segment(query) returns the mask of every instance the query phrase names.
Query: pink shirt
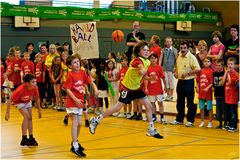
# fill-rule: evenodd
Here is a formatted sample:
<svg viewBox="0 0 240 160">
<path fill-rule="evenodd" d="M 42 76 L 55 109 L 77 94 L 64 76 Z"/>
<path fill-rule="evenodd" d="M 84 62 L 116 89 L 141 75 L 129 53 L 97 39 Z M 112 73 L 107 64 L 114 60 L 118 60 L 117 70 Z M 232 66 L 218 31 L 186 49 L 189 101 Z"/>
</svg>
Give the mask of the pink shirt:
<svg viewBox="0 0 240 160">
<path fill-rule="evenodd" d="M 213 45 L 212 44 L 210 48 L 211 50 L 210 56 L 211 55 L 218 55 L 221 50 L 222 50 L 222 51 L 224 55 L 225 48 L 226 47 L 222 44 L 218 46 Z M 215 61 L 212 61 L 212 68 L 215 72 L 216 70 L 215 67 L 216 69 L 216 65 Z"/>
</svg>

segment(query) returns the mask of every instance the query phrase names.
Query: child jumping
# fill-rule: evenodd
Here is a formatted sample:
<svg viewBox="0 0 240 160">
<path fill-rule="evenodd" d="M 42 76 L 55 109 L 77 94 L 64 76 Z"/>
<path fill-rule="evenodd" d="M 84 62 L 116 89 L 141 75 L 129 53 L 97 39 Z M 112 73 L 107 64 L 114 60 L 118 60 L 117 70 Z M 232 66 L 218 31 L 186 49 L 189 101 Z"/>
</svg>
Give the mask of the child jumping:
<svg viewBox="0 0 240 160">
<path fill-rule="evenodd" d="M 10 117 L 10 108 L 13 101 L 15 105 L 16 105 L 19 111 L 22 115 L 23 116 L 22 129 L 22 139 L 20 145 L 23 146 L 38 146 L 37 142 L 33 136 L 33 132 L 32 113 L 32 104 L 31 100 L 33 96 L 35 99 L 38 109 L 38 117 L 40 118 L 42 117 L 40 103 L 39 94 L 36 79 L 34 75 L 32 74 L 27 74 L 24 78 L 24 83 L 17 88 L 12 94 L 10 99 L 7 104 L 7 109 L 5 117 L 5 120 L 9 121 Z M 27 130 L 29 134 L 29 140 L 27 137 Z"/>
<path fill-rule="evenodd" d="M 89 131 L 90 129 L 91 134 L 94 134 L 96 128 L 102 119 L 116 112 L 119 112 L 124 104 L 130 104 L 132 100 L 139 99 L 140 103 L 144 105 L 146 109 L 146 114 L 148 118 L 149 126 L 149 128 L 147 132 L 147 136 L 151 136 L 153 137 L 162 139 L 163 137 L 154 129 L 154 125 L 152 119 L 152 106 L 142 88 L 141 87 L 143 78 L 147 79 L 148 77 L 145 76 L 147 72 L 147 68 L 145 66 L 146 63 L 149 63 L 149 60 L 147 58 L 149 55 L 149 49 L 148 44 L 147 42 L 143 42 L 141 41 L 134 47 L 133 51 L 136 56 L 131 62 L 128 70 L 126 73 L 122 82 L 124 89 L 121 91 L 119 99 L 115 106 L 108 109 L 102 114 L 95 118 L 96 117 L 91 117 L 90 122 Z"/>
</svg>

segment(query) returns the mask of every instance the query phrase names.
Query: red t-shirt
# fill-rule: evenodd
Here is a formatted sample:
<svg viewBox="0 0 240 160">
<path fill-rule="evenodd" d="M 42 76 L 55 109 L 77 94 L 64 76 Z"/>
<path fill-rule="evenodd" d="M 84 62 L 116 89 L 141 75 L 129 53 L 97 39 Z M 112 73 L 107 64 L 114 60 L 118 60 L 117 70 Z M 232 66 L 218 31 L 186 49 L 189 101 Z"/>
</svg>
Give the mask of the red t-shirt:
<svg viewBox="0 0 240 160">
<path fill-rule="evenodd" d="M 234 70 L 230 72 L 226 79 L 225 88 L 225 103 L 230 104 L 238 104 L 239 96 L 238 98 L 239 94 L 238 86 L 239 84 L 239 77 L 238 73 Z"/>
<path fill-rule="evenodd" d="M 119 72 L 118 74 L 119 80 L 119 88 L 120 90 L 124 89 L 124 88 L 121 82 L 122 82 L 123 79 L 128 69 L 128 67 L 124 67 L 126 68 L 122 68 Z"/>
<path fill-rule="evenodd" d="M 34 63 L 31 61 L 24 61 L 21 66 L 21 70 L 22 70 L 24 75 L 30 74 L 34 74 Z"/>
<path fill-rule="evenodd" d="M 45 72 L 45 65 L 42 63 L 39 63 L 35 64 L 35 74 L 37 82 L 39 82 L 43 83 L 43 72 Z"/>
<path fill-rule="evenodd" d="M 70 89 L 74 96 L 83 101 L 84 101 L 84 90 L 85 84 L 88 84 L 92 82 L 90 78 L 86 73 L 85 71 L 81 70 L 79 70 L 79 72 L 72 71 L 67 74 L 67 79 L 65 83 L 63 84 L 63 88 L 68 89 Z M 73 99 L 68 95 L 66 97 L 66 107 L 69 108 L 71 107 L 78 108 Z M 85 108 L 84 102 L 83 105 L 79 108 Z"/>
<path fill-rule="evenodd" d="M 20 58 L 19 59 L 15 59 L 13 62 L 14 68 L 14 73 L 13 71 L 14 76 L 14 80 L 13 81 L 14 85 L 20 85 L 21 83 L 21 78 L 20 73 L 21 69 L 21 65 L 24 61 L 24 59 Z"/>
<path fill-rule="evenodd" d="M 147 76 L 155 76 L 156 78 L 156 80 L 154 81 L 149 81 L 148 84 L 147 89 L 148 87 L 149 95 L 159 95 L 163 94 L 162 82 L 161 79 L 166 77 L 165 76 L 162 68 L 162 67 L 158 65 L 154 66 L 150 65 L 147 72 Z"/>
<path fill-rule="evenodd" d="M 212 87 L 206 92 L 202 90 L 211 84 L 213 84 L 213 70 L 210 68 L 203 68 L 200 72 L 200 73 L 197 78 L 198 85 L 199 89 L 199 94 L 198 98 L 201 99 L 208 100 L 212 100 Z"/>
<path fill-rule="evenodd" d="M 12 93 L 11 98 L 14 103 L 14 104 L 25 103 L 29 103 L 32 99 L 32 97 L 36 97 L 39 98 L 39 95 L 38 88 L 36 85 L 32 90 L 28 90 L 25 83 L 22 84 Z"/>
<path fill-rule="evenodd" d="M 12 61 L 8 61 L 7 64 L 6 72 L 8 76 L 8 80 L 13 82 L 14 84 L 14 78 L 13 69 L 14 71 L 13 62 Z"/>
<path fill-rule="evenodd" d="M 149 49 L 151 54 L 153 51 L 153 53 L 158 55 L 158 60 L 157 64 L 159 64 L 159 60 L 161 55 L 162 50 L 160 46 L 156 45 L 158 46 L 154 46 Z"/>
<path fill-rule="evenodd" d="M 4 76 L 4 72 L 5 70 L 4 65 L 1 64 L 1 86 L 2 86 L 5 80 L 3 74 Z"/>
</svg>

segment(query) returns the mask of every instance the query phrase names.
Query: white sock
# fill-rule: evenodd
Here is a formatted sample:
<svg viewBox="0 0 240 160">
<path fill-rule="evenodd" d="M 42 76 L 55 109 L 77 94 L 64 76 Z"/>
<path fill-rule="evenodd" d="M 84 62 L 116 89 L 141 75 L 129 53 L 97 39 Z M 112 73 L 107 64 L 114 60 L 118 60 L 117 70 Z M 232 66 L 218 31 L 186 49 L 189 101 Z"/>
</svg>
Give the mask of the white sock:
<svg viewBox="0 0 240 160">
<path fill-rule="evenodd" d="M 98 123 L 103 119 L 103 115 L 101 113 L 96 119 L 96 120 Z"/>
<path fill-rule="evenodd" d="M 154 130 L 154 123 L 153 122 L 149 122 L 149 130 Z"/>
<path fill-rule="evenodd" d="M 77 149 L 79 148 L 78 141 L 74 142 L 73 141 L 73 146 L 76 150 Z"/>
</svg>

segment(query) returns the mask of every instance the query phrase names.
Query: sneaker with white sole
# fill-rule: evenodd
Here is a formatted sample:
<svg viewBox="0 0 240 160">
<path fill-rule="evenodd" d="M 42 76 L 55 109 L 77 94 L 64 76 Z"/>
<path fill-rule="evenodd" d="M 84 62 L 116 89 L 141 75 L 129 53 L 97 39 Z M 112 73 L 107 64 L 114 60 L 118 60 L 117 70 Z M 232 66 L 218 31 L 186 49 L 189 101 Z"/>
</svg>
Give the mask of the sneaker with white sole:
<svg viewBox="0 0 240 160">
<path fill-rule="evenodd" d="M 212 128 L 212 122 L 209 122 L 207 126 L 207 128 Z"/>
<path fill-rule="evenodd" d="M 91 134 L 94 134 L 96 129 L 98 125 L 98 123 L 96 119 L 97 118 L 91 117 L 90 120 L 89 129 Z"/>
<path fill-rule="evenodd" d="M 237 130 L 233 127 L 229 127 L 228 131 L 232 133 L 236 132 Z"/>
<path fill-rule="evenodd" d="M 180 122 L 179 122 L 175 120 L 169 123 L 172 125 L 182 125 L 184 123 Z"/>
<path fill-rule="evenodd" d="M 204 122 L 202 121 L 199 126 L 199 127 L 203 127 L 204 126 Z"/>
<path fill-rule="evenodd" d="M 148 136 L 155 137 L 153 138 L 163 139 L 163 135 L 162 137 L 155 129 L 153 130 L 148 130 L 146 134 Z"/>
<path fill-rule="evenodd" d="M 112 116 L 116 117 L 121 113 L 119 112 L 115 112 L 117 113 L 113 113 Z"/>
<path fill-rule="evenodd" d="M 128 119 L 132 116 L 131 113 L 127 113 L 126 118 Z"/>
<path fill-rule="evenodd" d="M 160 121 L 161 124 L 167 124 L 167 123 L 164 118 L 161 118 Z"/>
<path fill-rule="evenodd" d="M 122 112 L 120 113 L 119 113 L 117 117 L 120 118 L 126 118 L 126 116 L 127 114 Z"/>
<path fill-rule="evenodd" d="M 187 127 L 191 127 L 195 125 L 191 122 L 187 122 L 185 126 Z"/>
</svg>

